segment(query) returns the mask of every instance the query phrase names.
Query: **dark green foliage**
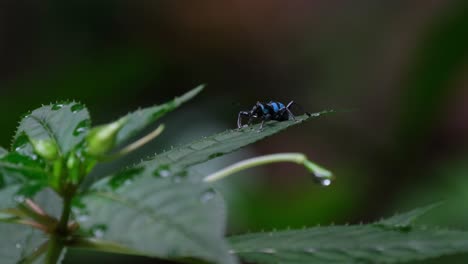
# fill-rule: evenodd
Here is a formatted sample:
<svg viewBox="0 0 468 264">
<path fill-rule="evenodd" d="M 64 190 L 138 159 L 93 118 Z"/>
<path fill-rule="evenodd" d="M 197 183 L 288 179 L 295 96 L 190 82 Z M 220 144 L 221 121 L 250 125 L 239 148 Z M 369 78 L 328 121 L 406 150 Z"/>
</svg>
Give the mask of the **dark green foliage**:
<svg viewBox="0 0 468 264">
<path fill-rule="evenodd" d="M 201 91 L 201 86 L 167 103 L 139 110 L 106 125 L 92 127 L 88 111 L 82 104 L 72 102 L 47 105 L 35 110 L 23 117 L 13 141 L 11 153 L 0 147 L 0 257 L 3 263 L 58 263 L 67 248 L 75 248 L 160 258 L 181 262 L 237 264 L 238 258 L 260 263 L 351 263 L 374 262 L 394 263 L 468 251 L 468 237 L 467 232 L 415 227 L 413 220 L 434 206 L 422 208 L 369 225 L 325 227 L 246 235 L 225 239 L 226 212 L 223 198 L 204 177 L 190 170 L 192 166 L 234 151 L 295 125 L 331 111 L 299 116 L 294 120 L 280 122 L 268 121 L 260 132 L 258 125 L 225 131 L 167 151 L 112 175 L 101 175 L 91 180 L 88 188 L 82 186 L 84 179 L 99 161 L 120 157 L 122 148 L 129 149 L 122 145 L 166 113 L 175 109 Z M 306 159 L 307 164 L 317 166 Z"/>
</svg>

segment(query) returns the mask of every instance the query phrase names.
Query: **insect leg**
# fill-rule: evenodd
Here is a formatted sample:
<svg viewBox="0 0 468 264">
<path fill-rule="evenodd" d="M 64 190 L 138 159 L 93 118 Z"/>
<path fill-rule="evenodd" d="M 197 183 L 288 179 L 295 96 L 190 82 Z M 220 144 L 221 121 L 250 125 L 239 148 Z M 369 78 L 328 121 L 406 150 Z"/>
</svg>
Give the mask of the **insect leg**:
<svg viewBox="0 0 468 264">
<path fill-rule="evenodd" d="M 260 127 L 259 126 L 258 132 L 260 132 L 263 128 L 263 127 L 265 120 L 262 120 Z"/>
<path fill-rule="evenodd" d="M 303 107 L 302 106 L 298 104 L 293 101 L 292 101 L 288 103 L 286 107 L 287 108 L 289 113 L 293 116 L 291 110 L 290 112 L 290 107 L 293 105 L 297 105 L 295 106 L 299 107 L 300 111 L 303 112 L 309 116 L 310 116 L 312 115 L 308 112 L 304 111 Z"/>
<path fill-rule="evenodd" d="M 286 109 L 286 110 L 288 114 L 288 115 L 292 120 L 296 120 L 296 119 L 293 113 L 287 108 Z"/>
<path fill-rule="evenodd" d="M 237 125 L 239 129 L 240 128 L 242 127 L 242 116 L 245 116 L 249 117 L 249 122 L 251 121 L 251 117 L 249 113 L 245 111 L 240 111 L 238 115 Z"/>
</svg>

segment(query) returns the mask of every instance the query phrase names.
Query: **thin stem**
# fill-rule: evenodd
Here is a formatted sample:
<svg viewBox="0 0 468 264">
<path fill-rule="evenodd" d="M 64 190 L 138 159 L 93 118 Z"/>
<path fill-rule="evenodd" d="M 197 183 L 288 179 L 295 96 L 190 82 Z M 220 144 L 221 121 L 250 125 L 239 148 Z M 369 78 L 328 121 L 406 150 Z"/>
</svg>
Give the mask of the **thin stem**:
<svg viewBox="0 0 468 264">
<path fill-rule="evenodd" d="M 209 175 L 203 179 L 206 182 L 213 182 L 224 178 L 230 175 L 243 170 L 257 166 L 273 163 L 280 162 L 293 162 L 306 167 L 309 171 L 313 173 L 314 179 L 323 185 L 329 185 L 333 177 L 331 172 L 308 160 L 304 154 L 300 153 L 279 153 L 252 158 L 235 163 L 227 167 Z"/>
<path fill-rule="evenodd" d="M 124 148 L 118 152 L 118 155 L 121 156 L 125 155 L 139 148 L 155 138 L 161 134 L 165 128 L 163 124 L 161 124 L 155 130 L 143 137 L 132 143 Z"/>
<path fill-rule="evenodd" d="M 59 236 L 55 235 L 53 235 L 52 237 L 51 235 L 48 245 L 48 249 L 46 257 L 46 264 L 56 264 L 60 257 L 62 251 L 64 247 L 64 245 Z"/>
<path fill-rule="evenodd" d="M 29 220 L 19 220 L 15 221 L 12 221 L 12 223 L 14 223 L 26 225 L 36 228 L 40 230 L 41 230 L 46 233 L 50 232 L 50 229 L 46 226 L 36 222 Z"/>
<path fill-rule="evenodd" d="M 74 192 L 70 192 L 62 198 L 64 199 L 62 213 L 58 224 L 54 234 L 50 237 L 47 255 L 46 256 L 46 264 L 55 264 L 58 260 L 64 247 L 63 237 L 67 235 L 68 229 L 67 230 L 68 225 L 68 221 L 70 216 L 71 210 L 71 203 Z"/>
<path fill-rule="evenodd" d="M 70 215 L 71 211 L 71 207 L 72 195 L 68 195 L 64 197 L 64 202 L 62 212 L 57 228 L 57 232 L 60 234 L 66 234 L 67 230 L 68 222 Z"/>
<path fill-rule="evenodd" d="M 58 220 L 46 214 L 41 210 L 41 214 L 40 214 L 33 207 L 24 205 L 25 204 L 21 204 L 17 207 L 27 216 L 22 218 L 24 218 L 28 217 L 41 224 L 47 226 L 55 226 Z"/>
<path fill-rule="evenodd" d="M 25 201 L 28 206 L 35 212 L 40 215 L 45 216 L 47 215 L 41 207 L 35 203 L 30 199 L 26 199 Z"/>
<path fill-rule="evenodd" d="M 141 147 L 158 136 L 162 133 L 165 127 L 162 123 L 155 130 L 141 138 L 130 144 L 125 147 L 116 153 L 112 154 L 108 156 L 101 157 L 100 160 L 105 161 L 111 161 L 126 155 L 137 149 Z"/>
<path fill-rule="evenodd" d="M 78 248 L 98 251 L 102 252 L 117 253 L 123 254 L 140 255 L 144 255 L 143 253 L 126 247 L 114 242 L 102 240 L 94 238 L 85 237 L 81 237 L 75 236 L 77 237 L 73 237 L 67 242 L 67 246 L 75 248 Z"/>
</svg>

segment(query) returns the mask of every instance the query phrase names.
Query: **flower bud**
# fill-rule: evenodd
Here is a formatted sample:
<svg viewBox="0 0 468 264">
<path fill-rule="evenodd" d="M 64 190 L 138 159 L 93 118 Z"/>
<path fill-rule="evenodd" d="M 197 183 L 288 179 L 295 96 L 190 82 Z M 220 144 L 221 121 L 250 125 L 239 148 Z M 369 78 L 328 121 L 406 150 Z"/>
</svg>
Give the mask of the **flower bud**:
<svg viewBox="0 0 468 264">
<path fill-rule="evenodd" d="M 31 145 L 32 143 L 35 153 L 37 154 L 41 157 L 47 160 L 52 161 L 58 158 L 58 148 L 56 144 L 52 140 L 46 139 L 42 139 L 40 140 L 31 140 Z"/>
<path fill-rule="evenodd" d="M 117 136 L 118 133 L 125 123 L 126 119 L 121 119 L 117 121 L 109 124 L 96 127 L 91 129 L 89 133 L 86 138 L 87 144 L 87 150 L 88 154 L 98 157 L 103 155 L 114 147 Z"/>
</svg>

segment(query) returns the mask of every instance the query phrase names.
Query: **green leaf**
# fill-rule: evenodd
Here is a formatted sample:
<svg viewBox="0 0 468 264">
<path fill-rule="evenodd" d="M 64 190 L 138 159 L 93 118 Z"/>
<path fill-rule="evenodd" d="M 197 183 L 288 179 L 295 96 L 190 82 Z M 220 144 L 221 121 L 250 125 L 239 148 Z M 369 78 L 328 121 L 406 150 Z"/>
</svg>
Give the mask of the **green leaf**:
<svg viewBox="0 0 468 264">
<path fill-rule="evenodd" d="M 188 144 L 168 151 L 158 155 L 142 164 L 151 164 L 161 166 L 167 165 L 172 174 L 176 174 L 184 170 L 188 167 L 192 166 L 237 150 L 243 147 L 265 138 L 277 133 L 289 127 L 300 124 L 312 118 L 317 117 L 323 114 L 331 113 L 334 111 L 324 111 L 309 115 L 296 116 L 296 120 L 282 121 L 272 121 L 266 122 L 262 130 L 258 131 L 260 124 L 242 128 L 229 130 Z"/>
<path fill-rule="evenodd" d="M 23 225 L 0 222 L 0 255 L 1 263 L 10 264 L 22 263 L 25 260 L 32 255 L 37 254 L 36 249 L 40 248 L 46 242 L 48 237 L 44 234 L 36 229 Z M 35 197 L 35 201 L 47 212 L 56 215 L 59 210 L 60 212 L 61 201 L 59 197 L 51 190 L 44 190 Z M 15 198 L 19 187 L 18 185 L 13 185 L 0 190 L 0 209 L 11 208 L 15 207 L 19 200 Z M 40 263 L 40 255 L 33 263 Z"/>
<path fill-rule="evenodd" d="M 0 158 L 0 189 L 6 186 L 19 183 L 23 185 L 20 192 L 28 196 L 32 196 L 42 187 L 47 185 L 48 174 L 44 171 L 44 164 L 37 159 L 37 156 L 35 161 L 31 157 L 25 156 L 15 152 L 11 152 Z"/>
<path fill-rule="evenodd" d="M 73 210 L 76 219 L 82 228 L 97 238 L 118 243 L 109 250 L 114 250 L 120 246 L 130 249 L 121 253 L 127 253 L 133 251 L 141 255 L 171 259 L 179 259 L 194 258 L 216 263 L 235 263 L 235 259 L 229 254 L 227 244 L 224 240 L 225 219 L 224 204 L 220 196 L 208 185 L 187 176 L 182 175 L 170 177 L 164 169 L 160 168 L 155 170 L 151 167 L 142 167 L 132 168 L 105 180 L 98 182 L 91 191 L 82 198 L 81 203 L 82 208 L 75 206 Z M 101 247 L 95 250 L 106 250 Z"/>
<path fill-rule="evenodd" d="M 2 147 L 0 147 L 0 158 L 4 156 L 8 153 L 8 151 Z"/>
<path fill-rule="evenodd" d="M 243 235 L 231 237 L 232 253 L 237 255 L 242 259 L 248 262 L 266 264 L 280 263 L 284 264 L 315 263 L 398 263 L 416 260 L 420 260 L 437 257 L 444 255 L 468 252 L 468 232 L 432 229 L 425 229 L 416 227 L 407 232 L 393 229 L 388 229 L 370 224 L 371 225 L 318 227 L 309 229 Z"/>
<path fill-rule="evenodd" d="M 441 205 L 442 204 L 440 201 L 439 203 L 435 203 L 427 206 L 418 208 L 403 214 L 399 214 L 394 216 L 387 219 L 382 220 L 374 224 L 376 224 L 376 225 L 390 228 L 405 229 L 410 228 L 412 223 L 418 218 L 435 208 Z"/>
<path fill-rule="evenodd" d="M 81 143 L 88 132 L 90 125 L 90 117 L 88 111 L 82 104 L 74 102 L 68 103 L 59 103 L 40 107 L 28 114 L 22 119 L 15 135 L 12 150 L 28 156 L 34 156 L 35 154 L 30 141 L 35 141 L 46 140 L 54 143 L 58 149 L 59 155 L 63 157 L 67 154 L 79 144 Z"/>
<path fill-rule="evenodd" d="M 125 123 L 122 127 L 117 135 L 115 145 L 118 146 L 137 134 L 139 132 L 149 125 L 153 123 L 161 117 L 167 113 L 177 108 L 184 103 L 191 99 L 203 90 L 204 85 L 200 85 L 179 97 L 177 97 L 170 101 L 166 103 L 161 105 L 157 105 L 132 112 L 125 116 L 120 119 L 125 119 Z"/>
<path fill-rule="evenodd" d="M 42 243 L 46 241 L 47 239 L 42 233 L 32 228 L 26 227 L 21 225 L 5 223 L 0 223 L 0 230 L 1 234 L 0 241 L 0 259 L 2 260 L 2 264 L 13 264 L 20 263 L 20 261 L 32 253 L 33 253 L 35 248 L 39 247 Z"/>
</svg>

